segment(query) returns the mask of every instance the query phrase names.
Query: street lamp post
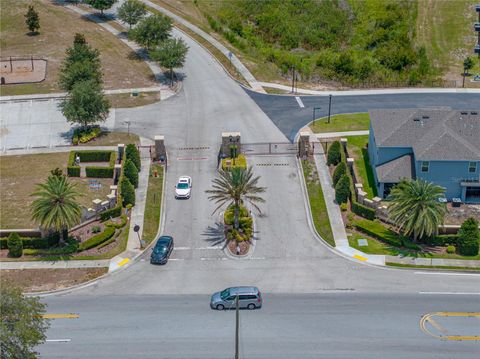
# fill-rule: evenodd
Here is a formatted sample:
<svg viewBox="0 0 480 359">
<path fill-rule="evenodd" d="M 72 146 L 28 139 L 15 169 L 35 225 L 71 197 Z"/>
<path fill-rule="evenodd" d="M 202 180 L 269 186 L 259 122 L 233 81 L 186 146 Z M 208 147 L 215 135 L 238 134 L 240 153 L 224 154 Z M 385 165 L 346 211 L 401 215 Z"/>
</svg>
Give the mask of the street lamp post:
<svg viewBox="0 0 480 359">
<path fill-rule="evenodd" d="M 123 123 L 127 125 L 127 134 L 129 138 L 129 129 L 131 122 L 132 121 L 124 121 Z"/>
<path fill-rule="evenodd" d="M 315 123 L 315 118 L 316 120 L 315 111 L 317 110 L 321 110 L 321 107 L 313 107 L 313 116 L 312 123 L 314 127 Z"/>
<path fill-rule="evenodd" d="M 328 122 L 330 125 L 330 120 L 331 108 L 332 94 L 329 94 L 329 100 L 328 115 Z"/>
</svg>

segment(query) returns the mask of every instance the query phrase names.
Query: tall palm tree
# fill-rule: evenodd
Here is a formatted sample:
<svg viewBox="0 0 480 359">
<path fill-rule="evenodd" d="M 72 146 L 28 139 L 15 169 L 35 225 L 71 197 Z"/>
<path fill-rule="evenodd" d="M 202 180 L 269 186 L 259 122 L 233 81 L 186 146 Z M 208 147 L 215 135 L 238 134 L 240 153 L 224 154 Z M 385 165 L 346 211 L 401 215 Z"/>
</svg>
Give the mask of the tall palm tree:
<svg viewBox="0 0 480 359">
<path fill-rule="evenodd" d="M 69 182 L 66 176 L 55 176 L 53 175 L 48 177 L 46 183 L 36 185 L 37 189 L 32 195 L 36 197 L 31 206 L 32 218 L 38 222 L 42 228 L 48 229 L 52 229 L 60 233 L 60 242 L 64 243 L 63 231 L 72 227 L 80 222 L 82 212 L 80 206 L 76 201 L 77 197 L 83 195 L 77 189 L 75 184 Z"/>
<path fill-rule="evenodd" d="M 208 198 L 218 204 L 213 213 L 217 212 L 222 206 L 228 203 L 228 206 L 234 205 L 234 228 L 239 229 L 239 220 L 240 206 L 244 201 L 248 202 L 260 213 L 262 212 L 256 203 L 263 203 L 266 201 L 258 195 L 266 191 L 266 187 L 259 187 L 257 184 L 260 177 L 254 177 L 251 167 L 248 170 L 237 168 L 225 171 L 221 170 L 218 177 L 213 180 L 212 190 L 207 190 L 206 193 L 212 194 Z"/>
<path fill-rule="evenodd" d="M 444 217 L 447 212 L 446 205 L 438 201 L 439 198 L 444 196 L 445 189 L 428 181 L 418 180 L 408 181 L 404 180 L 394 187 L 392 189 L 388 198 L 392 201 L 391 205 L 388 207 L 389 215 L 399 230 L 405 235 L 415 240 L 435 235 L 438 233 L 438 226 L 444 223 Z"/>
</svg>

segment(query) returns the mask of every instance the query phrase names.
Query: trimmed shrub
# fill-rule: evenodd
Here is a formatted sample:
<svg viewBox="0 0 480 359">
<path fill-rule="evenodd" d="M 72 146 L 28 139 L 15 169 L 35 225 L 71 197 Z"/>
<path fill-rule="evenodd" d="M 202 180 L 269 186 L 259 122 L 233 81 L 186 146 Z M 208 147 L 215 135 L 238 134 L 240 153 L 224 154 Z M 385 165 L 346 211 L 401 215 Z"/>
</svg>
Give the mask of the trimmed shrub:
<svg viewBox="0 0 480 359">
<path fill-rule="evenodd" d="M 113 151 L 90 150 L 89 150 L 86 150 L 82 151 L 73 151 L 74 155 L 73 159 L 74 161 L 77 154 L 80 158 L 80 162 L 110 162 L 111 160 L 111 155 L 115 156 L 115 152 Z"/>
<path fill-rule="evenodd" d="M 65 241 L 69 244 L 67 246 L 63 247 L 47 249 L 26 249 L 24 250 L 24 254 L 29 255 L 66 255 L 71 254 L 77 252 L 78 248 L 78 242 L 73 238 L 69 238 Z"/>
<path fill-rule="evenodd" d="M 87 178 L 88 177 L 95 178 L 113 178 L 114 171 L 114 167 L 107 167 L 91 166 L 87 166 L 85 169 Z"/>
<path fill-rule="evenodd" d="M 346 212 L 348 208 L 347 203 L 341 203 L 340 208 L 342 212 Z"/>
<path fill-rule="evenodd" d="M 403 246 L 415 250 L 420 250 L 421 248 L 417 245 L 413 243 L 406 237 L 399 235 L 393 231 L 387 228 L 382 224 L 378 222 L 364 219 L 362 220 L 354 221 L 353 225 L 359 231 L 379 240 L 396 247 L 400 247 Z"/>
<path fill-rule="evenodd" d="M 108 227 L 112 227 L 118 229 L 119 229 L 125 226 L 128 220 L 127 216 L 126 215 L 122 215 L 121 217 L 121 221 L 120 223 L 116 223 L 111 221 L 108 221 L 103 224 Z"/>
<path fill-rule="evenodd" d="M 23 252 L 23 243 L 20 237 L 17 233 L 13 232 L 9 234 L 8 241 L 7 243 L 9 252 L 8 255 L 11 257 L 18 258 L 22 256 Z"/>
<path fill-rule="evenodd" d="M 72 143 L 75 145 L 79 143 L 86 143 L 99 136 L 102 132 L 99 126 L 93 126 L 95 127 L 79 128 L 75 129 L 73 134 Z"/>
<path fill-rule="evenodd" d="M 22 241 L 24 249 L 31 249 L 48 248 L 57 245 L 59 241 L 59 233 L 55 233 L 49 236 L 41 238 L 42 237 L 20 237 Z M 3 237 L 5 238 L 0 238 L 0 249 L 8 249 L 8 237 Z"/>
<path fill-rule="evenodd" d="M 450 254 L 451 254 L 455 253 L 456 249 L 455 246 L 451 245 L 447 247 L 446 252 Z"/>
<path fill-rule="evenodd" d="M 83 242 L 78 246 L 78 250 L 81 251 L 96 247 L 109 239 L 114 235 L 116 229 L 113 227 L 106 227 L 104 231 L 101 233 L 92 237 L 87 240 Z"/>
<path fill-rule="evenodd" d="M 74 166 L 75 160 L 75 155 L 76 155 L 75 151 L 71 151 L 69 155 L 69 158 L 67 168 L 67 175 L 71 177 L 80 177 L 80 167 L 78 166 Z"/>
<path fill-rule="evenodd" d="M 341 160 L 341 145 L 339 141 L 334 141 L 330 146 L 328 150 L 327 157 L 327 165 L 334 165 L 336 166 Z"/>
<path fill-rule="evenodd" d="M 352 212 L 362 217 L 370 220 L 374 220 L 376 218 L 376 214 L 374 209 L 370 208 L 359 203 L 355 200 L 352 198 L 355 196 L 352 196 L 351 203 L 351 208 Z"/>
<path fill-rule="evenodd" d="M 125 149 L 125 157 L 126 159 L 130 159 L 137 168 L 137 169 L 140 173 L 141 170 L 141 162 L 139 150 L 137 148 L 135 144 L 128 144 Z"/>
<path fill-rule="evenodd" d="M 479 251 L 480 234 L 480 230 L 478 228 L 478 221 L 473 218 L 469 218 L 463 222 L 460 229 L 458 233 L 458 242 L 457 246 L 459 254 L 466 256 L 473 256 L 478 255 Z"/>
<path fill-rule="evenodd" d="M 130 182 L 126 177 L 124 177 L 121 182 L 120 187 L 121 194 L 123 199 L 122 203 L 124 207 L 130 204 L 133 206 L 135 205 L 135 190 L 133 186 Z"/>
<path fill-rule="evenodd" d="M 222 170 L 229 170 L 233 168 L 236 168 L 247 169 L 247 163 L 245 155 L 241 154 L 240 154 L 233 160 L 232 158 L 228 158 L 222 159 Z M 231 161 L 229 166 L 228 164 L 227 166 L 227 161 Z"/>
<path fill-rule="evenodd" d="M 448 235 L 439 235 L 435 237 L 431 238 L 426 238 L 422 241 L 426 243 L 426 244 L 434 246 L 438 246 L 457 245 L 458 239 L 458 235 L 454 234 L 450 234 Z"/>
<path fill-rule="evenodd" d="M 343 161 L 338 164 L 333 173 L 332 179 L 334 187 L 336 185 L 342 176 L 346 174 L 347 170 L 347 166 L 346 165 Z"/>
<path fill-rule="evenodd" d="M 100 214 L 100 219 L 103 221 L 107 220 L 111 218 L 115 218 L 121 215 L 122 209 L 121 205 L 118 205 L 101 213 Z"/>
<path fill-rule="evenodd" d="M 335 187 L 335 199 L 338 205 L 339 204 L 346 203 L 349 197 L 350 193 L 350 178 L 345 173 L 340 179 Z"/>
<path fill-rule="evenodd" d="M 123 171 L 125 177 L 129 180 L 132 185 L 136 188 L 138 187 L 138 183 L 139 177 L 138 170 L 134 163 L 129 159 L 127 159 L 124 165 L 124 167 Z"/>
</svg>

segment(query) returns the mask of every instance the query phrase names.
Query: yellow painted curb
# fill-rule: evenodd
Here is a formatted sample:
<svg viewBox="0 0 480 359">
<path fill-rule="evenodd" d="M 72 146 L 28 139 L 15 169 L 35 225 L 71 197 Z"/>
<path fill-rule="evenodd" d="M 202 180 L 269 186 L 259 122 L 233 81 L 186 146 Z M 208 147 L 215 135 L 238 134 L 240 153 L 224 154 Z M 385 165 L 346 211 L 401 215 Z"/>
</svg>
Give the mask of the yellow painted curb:
<svg viewBox="0 0 480 359">
<path fill-rule="evenodd" d="M 367 261 L 367 258 L 364 257 L 357 254 L 356 254 L 354 255 L 353 256 L 353 257 L 359 260 L 363 261 Z"/>
<path fill-rule="evenodd" d="M 118 263 L 118 265 L 119 267 L 124 265 L 130 261 L 130 259 L 128 258 L 126 258 L 124 259 Z"/>
<path fill-rule="evenodd" d="M 65 314 L 45 314 L 41 315 L 42 318 L 49 319 L 68 319 L 79 318 L 79 314 L 67 313 Z"/>
<path fill-rule="evenodd" d="M 474 336 L 452 335 L 437 335 L 429 331 L 426 327 L 426 323 L 428 322 L 438 330 L 442 332 L 446 333 L 446 330 L 432 319 L 432 317 L 480 317 L 480 312 L 436 312 L 434 313 L 425 314 L 420 320 L 420 329 L 426 334 L 433 337 L 441 340 L 456 341 L 480 341 L 480 336 Z"/>
</svg>

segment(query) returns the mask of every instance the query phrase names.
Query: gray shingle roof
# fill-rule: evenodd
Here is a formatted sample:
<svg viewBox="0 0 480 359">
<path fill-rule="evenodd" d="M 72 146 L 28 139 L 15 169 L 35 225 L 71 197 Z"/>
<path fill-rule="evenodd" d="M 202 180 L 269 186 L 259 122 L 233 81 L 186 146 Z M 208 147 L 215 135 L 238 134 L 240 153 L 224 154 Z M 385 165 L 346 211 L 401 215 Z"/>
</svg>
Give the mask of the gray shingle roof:
<svg viewBox="0 0 480 359">
<path fill-rule="evenodd" d="M 476 161 L 480 160 L 480 110 L 470 111 L 462 111 L 445 108 L 434 108 L 430 109 L 400 109 L 392 110 L 388 109 L 370 110 L 371 123 L 374 133 L 377 147 L 412 147 L 417 160 L 459 160 Z"/>
<path fill-rule="evenodd" d="M 408 154 L 393 160 L 385 163 L 375 168 L 377 176 L 378 182 L 391 183 L 397 183 L 404 179 L 413 179 L 415 178 L 412 160 L 412 155 Z"/>
</svg>

